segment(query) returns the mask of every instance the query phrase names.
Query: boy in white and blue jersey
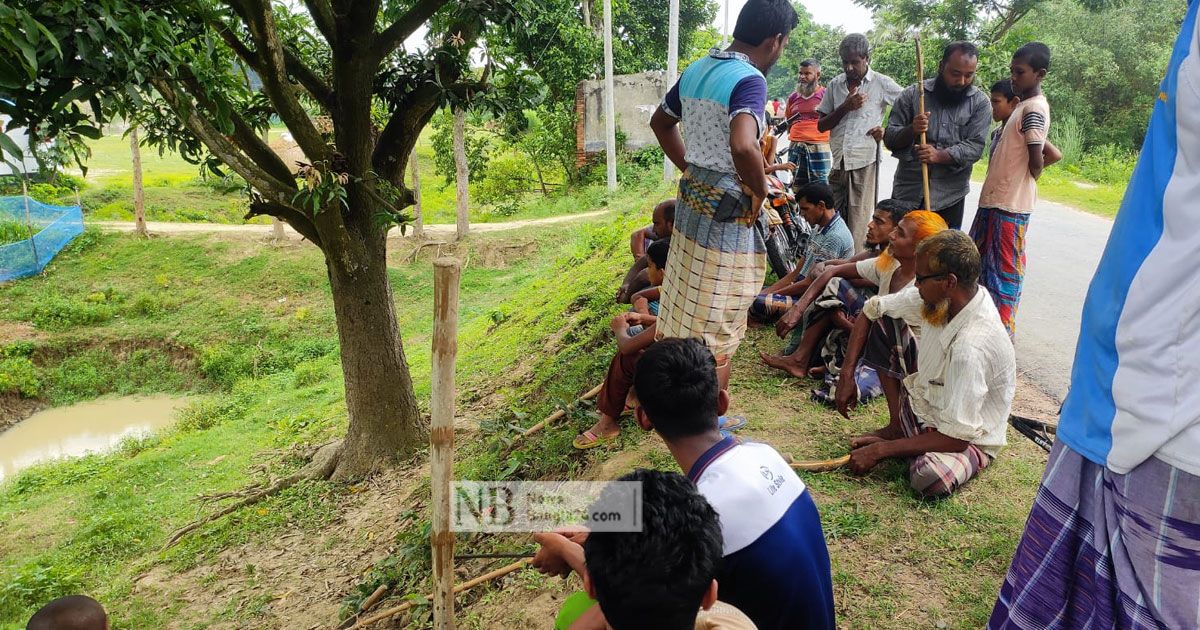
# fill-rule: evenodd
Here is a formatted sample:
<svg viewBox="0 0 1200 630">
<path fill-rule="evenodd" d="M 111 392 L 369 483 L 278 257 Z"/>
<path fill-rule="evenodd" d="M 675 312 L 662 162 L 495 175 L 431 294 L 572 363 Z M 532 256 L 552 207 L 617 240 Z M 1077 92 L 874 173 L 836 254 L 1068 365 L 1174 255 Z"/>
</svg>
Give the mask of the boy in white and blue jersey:
<svg viewBox="0 0 1200 630">
<path fill-rule="evenodd" d="M 817 508 L 804 483 L 777 452 L 766 444 L 742 442 L 735 437 L 721 437 L 717 417 L 728 409 L 729 395 L 718 387 L 714 357 L 698 339 L 665 339 L 648 348 L 639 360 L 634 385 L 638 400 L 635 416 L 642 429 L 658 431 L 679 465 L 720 516 L 724 559 L 718 577 L 721 599 L 745 612 L 761 630 L 834 629 L 835 625 L 830 563 Z"/>
</svg>

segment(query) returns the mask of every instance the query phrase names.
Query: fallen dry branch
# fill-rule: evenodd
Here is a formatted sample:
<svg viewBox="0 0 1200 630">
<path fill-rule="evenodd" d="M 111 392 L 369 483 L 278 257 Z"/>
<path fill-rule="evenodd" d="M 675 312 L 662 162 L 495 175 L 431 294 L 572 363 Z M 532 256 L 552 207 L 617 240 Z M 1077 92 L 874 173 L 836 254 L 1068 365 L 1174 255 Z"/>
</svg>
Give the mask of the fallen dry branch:
<svg viewBox="0 0 1200 630">
<path fill-rule="evenodd" d="M 407 611 L 417 605 L 428 604 L 432 601 L 432 596 L 426 596 L 420 599 L 408 601 L 396 606 L 389 608 L 355 623 L 349 630 L 357 630 Z M 525 558 L 521 560 L 458 585 L 453 588 L 453 593 L 458 594 L 479 585 L 511 573 L 529 564 L 533 558 Z"/>
<path fill-rule="evenodd" d="M 848 454 L 838 458 L 823 460 L 815 460 L 792 462 L 791 467 L 796 470 L 800 470 L 810 472 L 823 472 L 835 470 L 847 465 L 850 460 L 850 455 Z"/>
<path fill-rule="evenodd" d="M 244 498 L 214 513 L 192 522 L 176 531 L 163 546 L 163 551 L 177 544 L 187 534 L 242 508 L 259 502 L 284 490 L 302 481 L 325 479 L 331 475 L 341 453 L 342 441 L 329 443 L 317 449 L 313 455 L 311 461 L 294 474 L 276 481 L 265 488 L 249 492 Z M 243 494 L 243 492 L 225 493 L 235 496 Z"/>
<path fill-rule="evenodd" d="M 442 253 L 442 247 L 448 245 L 449 243 L 445 241 L 426 241 L 420 243 L 414 248 L 412 252 L 405 257 L 406 262 L 411 263 L 415 262 L 421 251 L 426 247 L 437 247 L 435 258 L 441 257 Z"/>
<path fill-rule="evenodd" d="M 508 448 L 511 450 L 518 443 L 529 436 L 542 430 L 550 424 L 566 416 L 566 409 L 558 409 L 546 418 L 518 434 L 510 444 Z M 598 385 L 577 399 L 574 404 L 592 399 L 597 396 L 603 385 Z"/>
</svg>

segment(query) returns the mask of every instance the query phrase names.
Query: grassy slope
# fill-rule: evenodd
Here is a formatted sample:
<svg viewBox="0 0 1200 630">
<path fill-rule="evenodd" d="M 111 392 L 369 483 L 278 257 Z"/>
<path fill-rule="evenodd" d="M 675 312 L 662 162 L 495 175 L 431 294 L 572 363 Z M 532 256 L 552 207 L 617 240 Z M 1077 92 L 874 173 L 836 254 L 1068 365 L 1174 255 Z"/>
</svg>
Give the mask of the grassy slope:
<svg viewBox="0 0 1200 630">
<path fill-rule="evenodd" d="M 226 605 L 193 610 L 177 597 L 153 598 L 134 588 L 133 579 L 154 566 L 184 575 L 234 545 L 260 546 L 286 532 L 314 533 L 331 523 L 356 487 L 308 483 L 217 523 L 165 554 L 157 551 L 168 532 L 198 514 L 194 494 L 232 490 L 248 482 L 257 463 L 278 475 L 300 464 L 291 451 L 293 444 L 321 441 L 344 430 L 336 357 L 315 352 L 294 356 L 296 346 L 321 348 L 332 338 L 331 315 L 319 261 L 309 248 L 263 249 L 253 242 L 180 239 L 143 241 L 106 235 L 97 244 L 57 260 L 49 278 L 0 289 L 0 304 L 30 304 L 61 299 L 76 305 L 112 284 L 122 296 L 180 295 L 181 305 L 151 318 L 132 315 L 125 297 L 107 322 L 41 333 L 37 347 L 80 337 L 176 337 L 202 356 L 240 356 L 211 364 L 197 358 L 184 381 L 165 388 L 216 391 L 186 415 L 178 430 L 109 455 L 37 468 L 0 489 L 0 619 L 15 620 L 52 595 L 82 587 L 111 603 L 118 627 L 155 628 L 186 618 L 197 628 L 220 622 L 236 626 L 289 627 L 272 616 L 274 594 L 255 591 L 253 573 Z M 591 421 L 581 410 L 507 457 L 492 444 L 514 424 L 526 426 L 597 382 L 611 353 L 606 321 L 616 310 L 609 299 L 627 258 L 624 236 L 645 214 L 604 226 L 478 240 L 464 282 L 459 368 L 461 413 L 480 427 L 460 443 L 457 471 L 460 478 L 611 478 L 637 466 L 674 467 L 657 438 L 627 429 L 617 448 L 572 452 L 569 440 Z M 862 480 L 838 472 L 805 476 L 819 501 L 833 559 L 838 611 L 845 627 L 982 626 L 1028 510 L 1045 457 L 1016 436 L 1011 449 L 957 497 L 940 503 L 917 502 L 905 488 L 902 464 L 891 464 Z M 783 379 L 756 364 L 754 351 L 778 345 L 768 330 L 755 330 L 739 355 L 732 386 L 735 410 L 752 418 L 748 433 L 800 458 L 839 455 L 849 434 L 881 423 L 885 411 L 878 404 L 845 421 L 807 401 L 806 390 L 783 385 Z M 505 591 L 485 590 L 469 599 L 462 614 L 467 627 L 551 627 L 547 614 L 561 595 L 563 584 L 524 574 Z M 394 262 L 393 276 L 406 345 L 420 396 L 428 396 L 430 266 Z M 365 575 L 351 602 L 389 576 L 405 585 L 395 595 L 426 590 L 422 563 L 403 554 L 423 546 L 420 525 L 406 526 L 393 542 L 398 557 Z M 644 206 L 644 190 L 615 203 L 624 209 Z M 27 321 L 19 308 L 7 307 L 0 320 Z M 382 506 L 395 514 L 422 505 L 418 502 Z M 45 353 L 44 374 L 53 371 L 53 353 Z M 47 392 L 59 391 L 54 377 L 46 377 Z M 87 397 L 71 388 L 60 399 Z M 474 538 L 463 545 L 487 550 Z"/>
</svg>

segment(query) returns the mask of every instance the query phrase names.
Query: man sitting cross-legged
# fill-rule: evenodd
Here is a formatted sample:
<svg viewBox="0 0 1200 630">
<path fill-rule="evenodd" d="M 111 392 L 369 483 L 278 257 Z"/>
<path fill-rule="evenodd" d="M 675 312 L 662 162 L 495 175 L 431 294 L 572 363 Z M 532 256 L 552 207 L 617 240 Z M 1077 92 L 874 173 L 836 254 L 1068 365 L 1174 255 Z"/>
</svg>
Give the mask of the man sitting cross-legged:
<svg viewBox="0 0 1200 630">
<path fill-rule="evenodd" d="M 917 248 L 915 286 L 898 293 L 869 299 L 852 333 L 846 360 L 857 357 L 867 337 L 868 322 L 887 315 L 911 317 L 916 310 L 924 320 L 917 370 L 903 381 L 898 413 L 885 428 L 851 439 L 851 469 L 863 475 L 885 458 L 909 458 L 909 484 L 924 497 L 948 496 L 988 465 L 1005 444 L 1007 421 L 1015 390 L 1015 363 L 1013 347 L 988 292 L 979 286 L 980 255 L 971 238 L 961 232 L 947 229 L 924 240 Z M 844 372 L 838 383 L 836 398 L 839 411 L 848 416 L 848 409 L 854 406 L 854 385 Z"/>
<path fill-rule="evenodd" d="M 725 557 L 718 578 L 721 585 L 721 599 L 741 609 L 763 630 L 835 627 L 830 563 L 817 508 L 804 483 L 772 447 L 758 443 L 743 443 L 734 436 L 722 437 L 718 427 L 718 416 L 728 411 L 729 395 L 718 387 L 715 359 L 698 339 L 663 339 L 647 349 L 639 361 L 634 387 L 638 403 L 634 413 L 640 427 L 658 432 L 674 458 L 720 515 Z"/>
<path fill-rule="evenodd" d="M 849 258 L 854 253 L 852 237 L 844 220 L 834 207 L 832 190 L 827 184 L 813 183 L 805 186 L 796 193 L 796 198 L 802 218 L 812 227 L 813 231 L 793 270 L 765 289 L 756 297 L 749 310 L 749 318 L 756 323 L 770 323 L 783 314 L 808 287 L 812 281 L 810 270 L 814 265 L 828 260 Z"/>
<path fill-rule="evenodd" d="M 638 532 L 566 532 L 534 535 L 541 547 L 533 562 L 534 567 L 550 575 L 566 575 L 575 570 L 582 577 L 586 593 L 598 605 L 577 595 L 570 597 L 572 607 L 586 607 L 582 614 L 569 612 L 565 604 L 555 626 L 572 630 L 630 630 L 648 628 L 668 630 L 756 630 L 750 619 L 730 604 L 717 601 L 719 592 L 716 577 L 721 558 L 722 536 L 717 514 L 692 483 L 679 474 L 640 469 L 622 477 L 619 481 L 641 483 L 642 530 Z M 606 504 L 603 495 L 599 504 Z"/>
</svg>

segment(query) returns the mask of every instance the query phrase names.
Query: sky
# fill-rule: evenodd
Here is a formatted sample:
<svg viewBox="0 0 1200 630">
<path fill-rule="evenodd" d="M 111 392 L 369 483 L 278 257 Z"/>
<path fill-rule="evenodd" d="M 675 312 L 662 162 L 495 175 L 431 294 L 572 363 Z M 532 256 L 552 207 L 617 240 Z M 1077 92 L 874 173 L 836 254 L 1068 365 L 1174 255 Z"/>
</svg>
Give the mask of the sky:
<svg viewBox="0 0 1200 630">
<path fill-rule="evenodd" d="M 841 27 L 847 32 L 864 32 L 872 28 L 873 24 L 870 11 L 856 4 L 851 0 L 803 0 L 803 3 L 812 15 L 816 22 Z M 725 14 L 725 5 L 728 4 L 729 30 L 733 29 L 738 15 L 746 0 L 717 0 L 721 6 L 714 21 L 714 25 L 720 30 L 724 30 Z"/>
</svg>

